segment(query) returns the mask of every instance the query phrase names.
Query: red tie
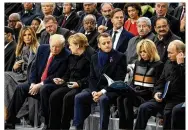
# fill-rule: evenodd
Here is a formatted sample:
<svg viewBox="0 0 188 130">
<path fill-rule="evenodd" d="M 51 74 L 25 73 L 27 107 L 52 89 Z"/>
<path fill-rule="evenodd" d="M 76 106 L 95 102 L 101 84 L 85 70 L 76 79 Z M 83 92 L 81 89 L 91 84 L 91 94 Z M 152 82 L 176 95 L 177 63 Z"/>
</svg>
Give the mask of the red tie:
<svg viewBox="0 0 188 130">
<path fill-rule="evenodd" d="M 50 65 L 52 61 L 54 56 L 53 56 L 49 57 L 49 58 L 47 62 L 47 64 L 41 78 L 41 81 L 44 81 L 47 77 L 48 70 L 49 66 Z"/>
<path fill-rule="evenodd" d="M 64 16 L 64 19 L 63 19 L 61 27 L 64 27 L 64 25 L 66 21 L 67 16 Z"/>
</svg>

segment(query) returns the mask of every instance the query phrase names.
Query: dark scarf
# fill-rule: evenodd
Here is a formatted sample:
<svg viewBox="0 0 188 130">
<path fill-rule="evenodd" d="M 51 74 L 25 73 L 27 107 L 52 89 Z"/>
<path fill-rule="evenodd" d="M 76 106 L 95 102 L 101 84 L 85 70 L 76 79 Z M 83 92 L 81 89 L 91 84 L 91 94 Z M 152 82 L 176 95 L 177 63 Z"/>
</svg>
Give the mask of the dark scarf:
<svg viewBox="0 0 188 130">
<path fill-rule="evenodd" d="M 106 53 L 102 51 L 100 50 L 102 49 L 99 49 L 98 54 L 98 67 L 101 68 L 105 65 L 107 61 L 109 56 L 107 55 L 110 53 Z"/>
</svg>

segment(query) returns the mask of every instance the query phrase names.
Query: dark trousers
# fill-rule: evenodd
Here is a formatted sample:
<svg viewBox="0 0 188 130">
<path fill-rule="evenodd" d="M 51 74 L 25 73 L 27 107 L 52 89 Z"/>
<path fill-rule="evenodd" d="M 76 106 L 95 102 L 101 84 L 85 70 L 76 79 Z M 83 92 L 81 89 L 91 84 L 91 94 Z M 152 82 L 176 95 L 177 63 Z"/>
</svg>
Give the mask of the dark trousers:
<svg viewBox="0 0 188 130">
<path fill-rule="evenodd" d="M 51 129 L 69 129 L 70 125 L 70 122 L 73 117 L 74 111 L 74 98 L 76 94 L 80 92 L 80 90 L 78 89 L 71 89 L 65 86 L 54 91 L 50 96 L 49 104 L 50 110 L 49 127 Z"/>
<path fill-rule="evenodd" d="M 177 102 L 175 103 L 176 102 L 170 103 L 163 103 L 165 102 L 160 103 L 155 101 L 155 99 L 153 99 L 149 101 L 140 105 L 138 114 L 136 122 L 135 129 L 145 129 L 147 125 L 148 119 L 152 116 L 157 116 L 155 115 L 159 112 L 162 112 L 163 110 L 163 117 L 164 121 L 163 125 L 163 129 L 171 129 L 171 116 L 173 107 L 178 104 Z"/>
<path fill-rule="evenodd" d="M 24 84 L 19 84 L 16 88 L 15 92 L 11 101 L 8 108 L 8 117 L 7 122 L 9 122 L 14 124 L 16 119 L 16 116 L 18 112 L 22 106 L 24 102 L 27 97 L 32 97 L 40 100 L 41 106 L 40 105 L 41 109 L 41 115 L 45 117 L 45 118 L 48 117 L 48 101 L 49 97 L 48 94 L 53 87 L 49 88 L 48 85 L 45 85 L 41 86 L 40 91 L 38 94 L 33 96 L 33 95 L 28 94 L 30 86 L 30 84 L 26 83 Z"/>
<path fill-rule="evenodd" d="M 16 118 L 16 116 L 22 106 L 25 101 L 25 100 L 28 96 L 32 96 L 28 94 L 29 90 L 30 84 L 26 83 L 24 84 L 20 84 L 16 86 L 16 90 L 15 91 L 8 107 L 8 114 L 7 123 L 15 124 Z M 36 95 L 34 96 L 31 97 L 38 98 L 39 100 L 39 95 Z"/>
<path fill-rule="evenodd" d="M 93 98 L 90 92 L 83 90 L 83 91 L 75 96 L 74 114 L 74 116 L 73 125 L 80 129 L 84 128 L 83 127 L 84 120 L 88 117 L 91 111 L 91 104 L 94 103 Z M 99 98 L 100 112 L 100 129 L 108 129 L 109 120 L 110 110 L 110 104 L 119 96 L 116 93 L 112 92 L 108 93 L 107 91 L 107 93 L 103 95 Z"/>
<path fill-rule="evenodd" d="M 134 106 L 138 107 L 141 104 L 145 102 L 145 101 L 142 97 L 134 95 L 132 95 L 126 94 L 128 95 L 121 96 L 117 98 L 117 106 L 119 114 L 119 128 L 122 129 L 133 129 L 134 114 L 133 107 Z"/>
<path fill-rule="evenodd" d="M 40 113 L 41 111 L 41 116 L 44 117 L 45 124 L 48 125 L 49 123 L 49 98 L 52 92 L 58 88 L 60 86 L 58 86 L 54 84 L 46 84 L 42 86 L 41 85 L 40 92 L 40 109 L 41 107 Z"/>
<path fill-rule="evenodd" d="M 183 103 L 181 103 L 179 104 L 174 107 L 173 107 L 172 112 L 172 116 L 171 120 L 172 118 L 171 122 L 172 122 L 171 126 L 172 130 L 178 130 L 185 129 L 185 107 L 182 107 Z"/>
</svg>

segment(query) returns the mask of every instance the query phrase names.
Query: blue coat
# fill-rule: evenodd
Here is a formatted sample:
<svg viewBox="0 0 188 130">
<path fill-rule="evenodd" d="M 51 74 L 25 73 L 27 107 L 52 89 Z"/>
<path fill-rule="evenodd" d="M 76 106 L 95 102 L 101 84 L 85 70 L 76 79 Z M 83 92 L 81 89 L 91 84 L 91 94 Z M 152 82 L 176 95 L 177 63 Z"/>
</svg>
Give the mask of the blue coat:
<svg viewBox="0 0 188 130">
<path fill-rule="evenodd" d="M 32 66 L 32 70 L 29 79 L 29 83 L 37 83 L 41 82 L 41 77 L 47 63 L 50 52 L 50 46 L 48 45 L 41 45 L 38 49 L 38 50 L 35 61 L 34 62 Z M 57 55 L 54 58 L 48 69 L 48 77 L 43 82 L 44 84 L 49 83 L 53 81 L 53 78 L 58 77 L 62 77 L 64 74 L 67 68 L 68 60 L 68 56 L 69 58 L 70 53 L 67 49 L 63 48 L 61 52 Z"/>
</svg>

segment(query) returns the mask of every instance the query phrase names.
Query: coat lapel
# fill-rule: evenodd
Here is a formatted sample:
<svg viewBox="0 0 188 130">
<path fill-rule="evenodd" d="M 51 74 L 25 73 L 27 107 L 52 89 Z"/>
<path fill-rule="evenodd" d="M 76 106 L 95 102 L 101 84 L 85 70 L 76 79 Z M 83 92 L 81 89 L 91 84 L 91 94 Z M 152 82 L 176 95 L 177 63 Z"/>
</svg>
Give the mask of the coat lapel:
<svg viewBox="0 0 188 130">
<path fill-rule="evenodd" d="M 122 30 L 122 31 L 119 38 L 116 48 L 117 51 L 121 45 L 122 45 L 124 40 L 126 37 L 124 30 Z"/>
</svg>

